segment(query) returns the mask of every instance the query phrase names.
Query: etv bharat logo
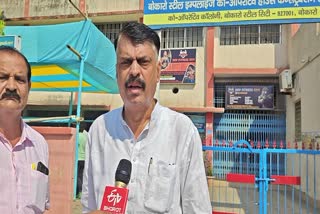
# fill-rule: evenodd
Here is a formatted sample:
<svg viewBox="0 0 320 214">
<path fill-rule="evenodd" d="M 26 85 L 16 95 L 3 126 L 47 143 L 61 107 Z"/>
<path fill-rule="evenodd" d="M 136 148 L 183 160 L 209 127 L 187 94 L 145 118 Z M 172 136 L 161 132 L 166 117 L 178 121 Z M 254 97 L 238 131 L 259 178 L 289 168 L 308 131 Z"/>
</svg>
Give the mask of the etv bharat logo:
<svg viewBox="0 0 320 214">
<path fill-rule="evenodd" d="M 120 196 L 120 195 L 117 191 L 116 189 L 112 190 L 111 192 L 107 197 L 108 202 L 113 203 L 113 207 L 114 206 L 120 202 L 122 198 L 122 196 Z"/>
</svg>

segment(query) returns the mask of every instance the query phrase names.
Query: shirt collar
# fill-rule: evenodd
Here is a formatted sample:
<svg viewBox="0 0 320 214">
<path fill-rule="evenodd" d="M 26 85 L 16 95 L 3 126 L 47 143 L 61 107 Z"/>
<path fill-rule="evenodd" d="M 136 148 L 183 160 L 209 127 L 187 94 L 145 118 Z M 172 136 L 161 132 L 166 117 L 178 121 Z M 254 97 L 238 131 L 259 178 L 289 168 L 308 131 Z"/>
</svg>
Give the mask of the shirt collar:
<svg viewBox="0 0 320 214">
<path fill-rule="evenodd" d="M 158 117 L 161 107 L 161 106 L 158 101 L 157 99 L 154 99 L 156 103 L 155 104 L 154 108 L 151 114 L 150 123 L 154 121 L 156 121 L 157 116 Z M 127 124 L 123 117 L 124 106 L 122 107 L 121 107 L 119 112 L 120 116 L 120 121 L 122 125 L 126 125 L 127 127 Z"/>
<path fill-rule="evenodd" d="M 15 147 L 23 144 L 24 143 L 29 142 L 33 144 L 32 142 L 33 141 L 29 139 L 27 133 L 27 129 L 28 125 L 22 120 L 22 117 L 21 119 L 20 126 L 22 131 L 20 139 L 16 145 L 15 146 Z M 5 141 L 3 142 L 8 142 L 10 144 L 8 140 L 6 138 L 1 132 L 0 134 L 0 138 L 1 138 Z"/>
<path fill-rule="evenodd" d="M 153 111 L 152 111 L 150 120 L 146 125 L 141 133 L 141 134 L 147 130 L 151 129 L 149 128 L 155 126 L 156 126 L 157 118 L 158 118 L 162 107 L 161 106 L 157 100 L 155 98 L 155 105 Z M 121 125 L 125 126 L 130 129 L 123 117 L 124 106 L 118 109 L 120 110 L 118 111 Z"/>
<path fill-rule="evenodd" d="M 21 137 L 19 143 L 23 144 L 24 142 L 29 141 L 32 143 L 32 141 L 28 138 L 27 131 L 28 126 L 21 118 L 21 128 L 22 132 Z"/>
</svg>

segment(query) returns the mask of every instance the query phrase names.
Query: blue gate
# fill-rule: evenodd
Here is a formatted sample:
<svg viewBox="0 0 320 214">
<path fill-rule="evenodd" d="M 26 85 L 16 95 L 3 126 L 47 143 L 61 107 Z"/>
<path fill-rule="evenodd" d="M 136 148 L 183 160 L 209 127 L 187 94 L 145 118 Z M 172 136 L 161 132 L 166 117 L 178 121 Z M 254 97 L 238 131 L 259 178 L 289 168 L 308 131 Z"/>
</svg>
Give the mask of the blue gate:
<svg viewBox="0 0 320 214">
<path fill-rule="evenodd" d="M 218 176 L 213 176 L 211 182 L 208 182 L 213 209 L 215 213 L 265 214 L 270 213 L 284 214 L 289 213 L 313 214 L 320 213 L 320 180 L 316 178 L 320 176 L 320 158 L 319 143 L 315 145 L 296 144 L 292 145 L 288 143 L 285 149 L 282 142 L 274 142 L 270 143 L 266 141 L 263 148 L 258 146 L 258 142 L 251 144 L 244 140 L 233 143 L 231 142 L 217 141 L 213 147 L 203 147 L 204 150 L 213 151 L 213 161 L 217 160 L 217 156 L 224 156 L 231 160 L 227 166 L 228 170 L 222 170 L 224 174 L 220 174 L 221 168 L 217 167 L 214 161 L 213 174 Z M 214 172 L 217 169 L 219 173 Z M 307 146 L 310 149 L 306 150 Z"/>
<path fill-rule="evenodd" d="M 286 213 L 299 214 L 320 213 L 320 184 L 317 178 L 320 177 L 320 169 L 315 166 L 320 165 L 319 145 L 308 146 L 301 144 L 291 144 L 285 141 L 286 137 L 286 121 L 284 96 L 278 93 L 278 79 L 269 79 L 262 82 L 256 79 L 250 79 L 243 81 L 239 79 L 220 79 L 219 81 L 215 80 L 214 91 L 215 95 L 214 102 L 215 107 L 225 107 L 225 93 L 226 85 L 248 85 L 261 84 L 274 85 L 274 110 L 252 109 L 226 109 L 224 114 L 214 114 L 213 147 L 204 147 L 204 150 L 212 151 L 212 177 L 208 177 L 208 182 L 214 213 L 224 213 L 233 214 L 238 213 L 245 214 L 249 213 L 256 214 L 276 213 L 281 214 Z"/>
<path fill-rule="evenodd" d="M 271 144 L 276 147 L 280 147 L 285 148 L 286 146 L 283 140 L 285 137 L 285 114 L 282 112 L 278 112 L 255 110 L 240 110 L 236 111 L 232 110 L 223 114 L 216 114 L 214 117 L 214 136 L 213 145 L 227 145 L 240 139 L 248 140 L 252 148 L 265 148 L 267 144 Z M 213 172 L 215 177 L 222 178 L 235 167 L 234 166 L 239 164 L 239 157 L 232 157 L 227 153 L 216 153 L 213 157 Z M 253 155 L 249 155 L 247 159 L 241 161 L 245 162 L 246 169 L 249 173 L 258 174 L 258 162 L 254 162 Z M 279 161 L 281 165 L 284 159 L 284 155 L 279 155 Z M 279 169 L 272 169 L 275 170 L 280 170 L 284 174 L 283 167 L 279 167 Z M 274 159 L 273 161 L 278 161 Z"/>
</svg>

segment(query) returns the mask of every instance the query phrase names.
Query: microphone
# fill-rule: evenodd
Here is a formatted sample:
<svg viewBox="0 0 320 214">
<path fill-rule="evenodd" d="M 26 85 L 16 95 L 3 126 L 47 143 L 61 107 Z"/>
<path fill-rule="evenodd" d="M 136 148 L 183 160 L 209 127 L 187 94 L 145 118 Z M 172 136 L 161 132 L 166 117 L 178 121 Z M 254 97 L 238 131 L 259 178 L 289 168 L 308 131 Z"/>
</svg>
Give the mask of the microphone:
<svg viewBox="0 0 320 214">
<path fill-rule="evenodd" d="M 125 159 L 121 159 L 118 165 L 115 175 L 115 187 L 111 186 L 106 186 L 100 209 L 100 210 L 105 211 L 107 211 L 112 214 L 124 214 L 126 210 L 126 207 L 128 195 L 128 189 L 126 189 L 127 185 L 130 181 L 131 173 L 132 166 L 130 161 Z"/>
<path fill-rule="evenodd" d="M 129 182 L 131 176 L 131 172 L 132 166 L 130 161 L 126 159 L 121 159 L 117 168 L 115 176 L 115 186 L 117 187 L 126 188 L 126 187 Z"/>
</svg>

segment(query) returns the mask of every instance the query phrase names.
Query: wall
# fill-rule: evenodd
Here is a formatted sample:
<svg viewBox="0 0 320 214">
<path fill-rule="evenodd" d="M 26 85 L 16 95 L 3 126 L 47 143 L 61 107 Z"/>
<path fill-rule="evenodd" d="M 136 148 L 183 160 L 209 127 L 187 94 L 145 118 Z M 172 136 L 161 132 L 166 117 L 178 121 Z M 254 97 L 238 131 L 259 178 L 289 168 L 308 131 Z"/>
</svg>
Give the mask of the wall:
<svg viewBox="0 0 320 214">
<path fill-rule="evenodd" d="M 49 148 L 49 161 L 50 203 L 50 210 L 45 214 L 71 214 L 73 195 L 74 169 L 75 147 L 75 143 L 76 131 L 74 128 L 60 127 L 32 127 L 36 130 L 42 134 L 46 140 L 48 144 Z"/>
<path fill-rule="evenodd" d="M 24 17 L 24 1 L 18 0 L 1 0 L 0 8 L 1 12 L 3 10 L 5 13 L 6 18 L 11 18 Z"/>
<path fill-rule="evenodd" d="M 0 11 L 4 10 L 7 20 L 6 25 L 34 25 L 53 24 L 60 23 L 83 20 L 84 18 L 72 5 L 68 0 L 28 0 L 24 1 L 18 0 L 1 0 Z M 142 0 L 123 0 L 119 1 L 103 0 L 71 0 L 85 15 L 95 23 L 104 22 L 138 21 L 143 15 Z"/>
<path fill-rule="evenodd" d="M 302 24 L 290 42 L 289 56 L 290 68 L 296 76 L 294 83 L 294 92 L 290 95 L 286 95 L 287 113 L 287 141 L 295 141 L 295 103 L 300 100 L 301 102 L 301 129 L 302 133 L 316 132 L 320 133 L 320 115 L 319 111 L 320 103 L 320 69 L 320 34 L 318 24 Z M 287 167 L 294 167 L 295 171 L 301 170 L 301 174 L 306 175 L 308 169 L 309 184 L 314 183 L 313 177 L 316 172 L 315 178 L 320 178 L 320 171 L 318 170 L 314 173 L 313 169 L 315 163 L 318 167 L 320 164 L 320 159 L 318 156 L 315 162 L 309 160 L 309 165 L 300 169 L 296 166 L 291 166 L 290 162 Z M 304 175 L 302 180 L 303 185 L 301 190 L 313 195 L 313 190 L 305 188 L 306 180 Z M 316 190 L 319 194 L 320 191 L 320 186 L 318 184 Z M 317 193 L 317 200 L 320 200 L 320 195 Z"/>
<path fill-rule="evenodd" d="M 302 24 L 300 28 L 291 41 L 291 48 L 289 57 L 290 59 L 290 68 L 296 76 L 294 84 L 295 90 L 290 96 L 287 96 L 287 115 L 288 119 L 287 124 L 287 140 L 294 140 L 294 104 L 299 100 L 301 100 L 302 127 L 302 132 L 320 131 L 320 115 L 318 110 L 320 105 L 320 94 L 319 96 L 320 88 L 320 69 L 319 71 L 320 63 L 320 32 L 317 33 L 317 24 Z"/>
<path fill-rule="evenodd" d="M 159 95 L 160 99 L 160 103 L 165 106 L 176 107 L 205 107 L 205 99 L 204 95 L 206 86 L 205 81 L 205 63 L 204 48 L 199 46 L 196 50 L 196 80 L 195 84 L 160 84 L 160 91 Z M 179 92 L 175 94 L 171 91 L 175 87 L 179 89 Z"/>
<path fill-rule="evenodd" d="M 139 10 L 139 4 L 140 0 L 120 0 L 116 1 L 104 0 L 87 0 L 86 2 L 89 13 L 93 13 L 106 12 L 106 11 L 110 12 L 114 11 L 133 10 Z"/>
<path fill-rule="evenodd" d="M 29 95 L 28 104 L 29 105 L 37 105 L 48 106 L 52 105 L 54 106 L 58 105 L 63 106 L 69 106 L 69 104 L 71 97 L 71 92 L 37 92 L 31 91 Z M 82 93 L 82 97 L 81 102 L 83 106 L 89 105 L 92 106 L 109 106 L 111 110 L 112 109 L 122 106 L 122 102 L 121 98 L 119 94 L 94 93 Z M 77 103 L 77 93 L 74 93 L 73 98 L 74 102 L 73 103 L 75 106 Z"/>
<path fill-rule="evenodd" d="M 274 58 L 275 62 L 275 68 L 287 68 L 289 67 L 288 50 L 288 37 L 290 30 L 290 25 L 282 25 L 281 28 L 281 40 L 280 44 L 275 44 L 274 46 L 275 54 Z"/>
<path fill-rule="evenodd" d="M 64 15 L 79 14 L 68 0 L 31 0 L 27 1 L 15 0 L 2 0 L 0 9 L 4 10 L 7 18 L 17 18 L 24 17 L 26 12 L 29 17 L 46 16 L 55 16 Z M 125 9 L 129 11 L 132 10 L 139 10 L 140 4 L 140 0 L 123 0 L 119 1 L 101 0 L 73 0 L 72 2 L 80 8 L 82 5 L 87 13 L 99 13 L 109 11 L 107 12 L 122 11 Z"/>
</svg>

